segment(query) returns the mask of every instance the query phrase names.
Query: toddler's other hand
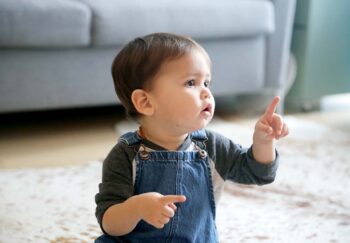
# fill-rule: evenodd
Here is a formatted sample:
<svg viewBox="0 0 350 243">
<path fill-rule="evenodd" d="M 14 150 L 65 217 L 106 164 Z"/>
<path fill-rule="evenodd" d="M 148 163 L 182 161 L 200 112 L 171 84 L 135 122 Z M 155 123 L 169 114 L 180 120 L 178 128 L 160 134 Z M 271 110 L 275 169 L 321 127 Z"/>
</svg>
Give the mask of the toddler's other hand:
<svg viewBox="0 0 350 243">
<path fill-rule="evenodd" d="M 154 192 L 149 192 L 151 193 L 146 193 L 138 195 L 139 199 L 138 212 L 141 218 L 148 223 L 159 229 L 163 228 L 165 224 L 167 224 L 170 220 L 175 214 L 176 208 L 175 203 L 182 202 L 186 202 L 186 197 L 182 195 L 167 195 L 165 196 L 161 194 Z"/>
<path fill-rule="evenodd" d="M 271 142 L 275 139 L 279 139 L 288 135 L 289 131 L 287 124 L 283 120 L 282 116 L 275 113 L 276 107 L 280 101 L 280 97 L 276 96 L 268 107 L 263 115 L 256 124 L 254 133 L 253 138 L 255 143 L 264 143 Z"/>
</svg>

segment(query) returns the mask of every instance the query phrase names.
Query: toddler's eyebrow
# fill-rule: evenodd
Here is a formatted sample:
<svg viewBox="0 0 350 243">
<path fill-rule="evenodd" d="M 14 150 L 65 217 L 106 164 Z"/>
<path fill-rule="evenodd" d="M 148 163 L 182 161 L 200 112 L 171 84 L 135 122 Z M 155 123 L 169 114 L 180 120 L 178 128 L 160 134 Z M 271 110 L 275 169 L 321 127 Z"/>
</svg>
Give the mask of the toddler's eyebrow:
<svg viewBox="0 0 350 243">
<path fill-rule="evenodd" d="M 202 76 L 202 74 L 198 72 L 194 72 L 196 73 L 189 73 L 184 76 L 186 77 L 193 76 L 197 77 L 195 76 Z M 205 76 L 205 78 L 210 79 L 211 78 L 211 74 L 207 73 Z"/>
</svg>

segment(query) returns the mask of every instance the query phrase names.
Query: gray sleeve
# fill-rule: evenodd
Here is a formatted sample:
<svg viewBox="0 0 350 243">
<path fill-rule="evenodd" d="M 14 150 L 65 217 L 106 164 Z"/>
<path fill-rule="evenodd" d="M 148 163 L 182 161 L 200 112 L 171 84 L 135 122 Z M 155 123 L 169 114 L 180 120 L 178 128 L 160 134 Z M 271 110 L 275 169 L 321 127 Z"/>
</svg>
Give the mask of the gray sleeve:
<svg viewBox="0 0 350 243">
<path fill-rule="evenodd" d="M 253 156 L 252 147 L 248 148 L 242 148 L 242 146 L 235 143 L 229 139 L 215 132 L 207 131 L 208 139 L 207 144 L 209 156 L 213 159 L 217 171 L 224 180 L 229 180 L 243 184 L 252 184 L 261 185 L 271 183 L 274 181 L 278 164 L 279 155 L 276 150 L 276 159 L 269 164 L 263 164 L 256 161 Z"/>
<path fill-rule="evenodd" d="M 99 185 L 99 191 L 95 197 L 95 201 L 97 205 L 95 214 L 99 223 L 102 229 L 102 219 L 105 212 L 110 206 L 123 202 L 134 194 L 134 190 L 132 178 L 132 162 L 136 154 L 132 148 L 121 142 L 119 142 L 111 151 L 106 158 L 103 163 L 102 176 L 102 181 Z"/>
</svg>

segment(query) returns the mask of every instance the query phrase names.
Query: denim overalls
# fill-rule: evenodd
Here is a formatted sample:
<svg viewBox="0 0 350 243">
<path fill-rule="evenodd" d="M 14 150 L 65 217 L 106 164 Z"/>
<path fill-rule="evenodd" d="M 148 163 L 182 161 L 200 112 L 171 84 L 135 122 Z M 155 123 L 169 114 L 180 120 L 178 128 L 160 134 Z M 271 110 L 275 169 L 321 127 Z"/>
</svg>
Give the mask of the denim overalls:
<svg viewBox="0 0 350 243">
<path fill-rule="evenodd" d="M 208 155 L 205 149 L 206 134 L 204 130 L 200 130 L 191 134 L 191 138 L 194 143 L 195 150 L 189 151 L 148 151 L 142 143 L 142 140 L 136 132 L 127 133 L 120 138 L 130 146 L 141 145 L 139 151 L 136 155 L 135 159 L 136 163 L 135 194 L 140 194 L 148 192 L 156 192 L 166 195 L 185 195 L 187 199 L 184 203 L 177 204 L 177 209 L 173 218 L 165 225 L 163 229 L 158 229 L 141 220 L 133 231 L 126 235 L 119 237 L 111 237 L 103 235 L 94 242 L 140 242 L 144 243 L 149 242 L 169 242 L 179 243 L 183 242 L 196 243 L 211 243 L 218 242 L 217 232 L 215 222 L 215 205 L 210 164 Z"/>
</svg>

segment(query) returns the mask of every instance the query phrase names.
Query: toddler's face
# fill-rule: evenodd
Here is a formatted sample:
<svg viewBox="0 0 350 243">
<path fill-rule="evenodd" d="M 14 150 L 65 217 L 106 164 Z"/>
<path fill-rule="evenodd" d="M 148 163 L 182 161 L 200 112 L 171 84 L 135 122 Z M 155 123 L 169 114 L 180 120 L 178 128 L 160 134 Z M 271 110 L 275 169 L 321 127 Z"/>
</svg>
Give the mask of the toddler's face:
<svg viewBox="0 0 350 243">
<path fill-rule="evenodd" d="M 210 90 L 211 72 L 209 62 L 204 54 L 200 50 L 194 49 L 191 52 L 177 59 L 164 63 L 152 83 L 152 87 L 149 93 L 151 96 L 155 106 L 154 120 L 156 124 L 165 128 L 174 129 L 174 131 L 182 133 L 188 133 L 204 127 L 209 123 L 213 116 L 215 107 L 215 102 Z"/>
</svg>

